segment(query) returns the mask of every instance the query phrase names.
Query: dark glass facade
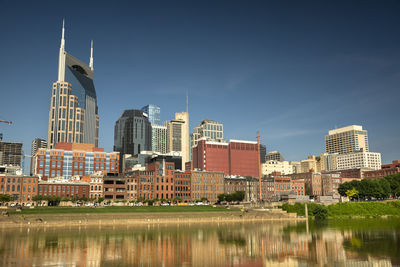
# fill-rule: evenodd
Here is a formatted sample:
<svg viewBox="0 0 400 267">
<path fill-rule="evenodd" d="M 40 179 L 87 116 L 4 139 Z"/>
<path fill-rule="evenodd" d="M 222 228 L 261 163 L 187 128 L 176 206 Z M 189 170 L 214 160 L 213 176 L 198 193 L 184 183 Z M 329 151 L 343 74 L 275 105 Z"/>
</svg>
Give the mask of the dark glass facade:
<svg viewBox="0 0 400 267">
<path fill-rule="evenodd" d="M 123 154 L 130 154 L 135 155 L 140 154 L 141 151 L 150 151 L 152 142 L 152 131 L 151 124 L 146 116 L 139 110 L 125 110 L 121 116 L 116 122 L 115 126 L 114 139 L 114 151 L 120 152 L 120 159 L 121 163 L 120 165 L 121 169 L 122 167 Z"/>
</svg>

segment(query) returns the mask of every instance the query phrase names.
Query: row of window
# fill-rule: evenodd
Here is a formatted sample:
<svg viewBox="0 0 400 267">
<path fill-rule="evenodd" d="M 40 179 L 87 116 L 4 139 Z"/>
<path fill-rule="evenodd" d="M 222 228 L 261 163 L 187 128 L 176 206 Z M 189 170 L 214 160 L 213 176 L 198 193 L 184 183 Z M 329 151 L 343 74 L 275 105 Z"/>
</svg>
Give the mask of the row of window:
<svg viewBox="0 0 400 267">
<path fill-rule="evenodd" d="M 5 187 L 3 186 L 5 185 L 1 185 L 0 190 L 2 192 L 4 192 L 4 187 L 6 190 L 5 192 L 20 192 L 21 187 L 19 186 L 21 185 L 14 186 L 16 185 L 8 185 Z M 36 191 L 36 187 L 34 186 L 22 186 L 23 191 L 21 192 L 31 192 L 31 188 L 33 193 L 34 192 Z"/>
</svg>

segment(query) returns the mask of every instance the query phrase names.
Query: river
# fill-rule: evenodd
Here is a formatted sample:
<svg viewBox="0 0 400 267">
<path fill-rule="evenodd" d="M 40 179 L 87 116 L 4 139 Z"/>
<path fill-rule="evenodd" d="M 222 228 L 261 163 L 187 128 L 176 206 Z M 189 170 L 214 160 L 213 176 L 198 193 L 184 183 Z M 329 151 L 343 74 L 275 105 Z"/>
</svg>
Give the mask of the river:
<svg viewBox="0 0 400 267">
<path fill-rule="evenodd" d="M 48 228 L 20 228 L 0 230 L 0 266 L 172 266 L 400 266 L 400 219 L 359 219 L 355 220 L 328 221 L 324 223 L 288 222 L 246 223 L 226 223 L 201 225 L 197 224 L 112 227 Z"/>
</svg>

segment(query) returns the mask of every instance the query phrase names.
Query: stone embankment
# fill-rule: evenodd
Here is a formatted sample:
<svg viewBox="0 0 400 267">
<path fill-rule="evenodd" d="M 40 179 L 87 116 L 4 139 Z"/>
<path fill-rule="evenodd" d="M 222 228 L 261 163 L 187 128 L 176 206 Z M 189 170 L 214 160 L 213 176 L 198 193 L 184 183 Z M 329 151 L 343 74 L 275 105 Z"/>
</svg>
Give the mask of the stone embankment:
<svg viewBox="0 0 400 267">
<path fill-rule="evenodd" d="M 263 209 L 253 209 L 255 210 L 243 211 L 209 212 L 148 212 L 126 213 L 112 213 L 84 214 L 80 213 L 58 214 L 32 214 L 28 215 L 22 214 L 4 215 L 0 217 L 0 228 L 19 227 L 31 227 L 35 226 L 44 227 L 59 227 L 80 226 L 85 225 L 90 226 L 105 225 L 124 225 L 163 224 L 182 224 L 209 223 L 244 222 L 267 221 L 296 220 L 306 220 L 303 218 L 298 218 L 295 213 L 288 213 L 279 209 L 273 209 L 269 210 Z"/>
</svg>

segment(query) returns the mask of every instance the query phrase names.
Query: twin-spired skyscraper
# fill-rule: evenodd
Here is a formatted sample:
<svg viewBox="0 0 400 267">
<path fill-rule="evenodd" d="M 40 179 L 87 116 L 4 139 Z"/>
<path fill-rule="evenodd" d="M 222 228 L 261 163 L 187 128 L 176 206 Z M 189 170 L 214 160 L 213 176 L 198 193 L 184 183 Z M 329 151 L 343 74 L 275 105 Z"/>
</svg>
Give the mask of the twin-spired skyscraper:
<svg viewBox="0 0 400 267">
<path fill-rule="evenodd" d="M 93 81 L 94 76 L 93 59 L 93 42 L 91 43 L 90 58 L 89 65 L 86 64 L 69 54 L 65 51 L 64 26 L 63 22 L 61 43 L 59 55 L 58 74 L 57 82 L 53 83 L 51 101 L 49 115 L 48 138 L 48 147 L 53 149 L 58 142 L 84 143 L 92 144 L 98 147 L 99 119 L 96 93 Z"/>
</svg>

